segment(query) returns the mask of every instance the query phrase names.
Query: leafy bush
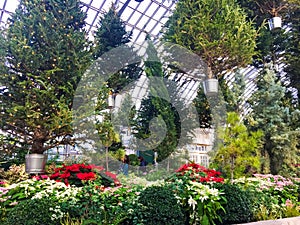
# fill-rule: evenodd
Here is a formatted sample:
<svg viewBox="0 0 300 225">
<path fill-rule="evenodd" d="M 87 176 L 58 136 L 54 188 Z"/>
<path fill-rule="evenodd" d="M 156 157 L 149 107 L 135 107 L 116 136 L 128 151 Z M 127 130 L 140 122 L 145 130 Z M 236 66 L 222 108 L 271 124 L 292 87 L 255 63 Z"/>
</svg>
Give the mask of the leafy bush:
<svg viewBox="0 0 300 225">
<path fill-rule="evenodd" d="M 2 179 L 6 180 L 9 184 L 16 183 L 22 181 L 23 181 L 29 178 L 29 176 L 25 171 L 25 164 L 18 165 L 14 164 L 12 165 L 11 165 L 7 171 L 1 171 L 0 175 L 0 179 Z"/>
<path fill-rule="evenodd" d="M 251 195 L 252 201 L 252 206 L 253 216 L 255 221 L 262 220 L 267 220 L 278 219 L 284 217 L 288 214 L 297 214 L 294 209 L 300 206 L 299 201 L 299 186 L 296 180 L 286 178 L 279 175 L 263 174 L 254 174 L 254 177 L 250 178 L 242 178 L 234 180 L 234 184 L 244 189 L 247 193 Z M 288 201 L 290 206 L 294 204 L 295 208 L 288 208 L 286 204 Z"/>
<path fill-rule="evenodd" d="M 134 218 L 131 224 L 148 225 L 180 225 L 184 224 L 185 219 L 182 211 L 173 192 L 166 186 L 152 186 L 145 188 L 140 194 L 137 205 L 135 213 Z"/>
<path fill-rule="evenodd" d="M 8 212 L 5 221 L 1 224 L 6 225 L 10 225 L 14 224 L 21 225 L 60 225 L 60 219 L 64 216 L 60 208 L 56 202 L 49 199 L 34 199 L 32 200 L 26 200 L 21 202 Z"/>
<path fill-rule="evenodd" d="M 171 175 L 170 174 L 166 169 L 161 169 L 160 167 L 160 169 L 156 171 L 155 169 L 150 171 L 145 175 L 145 179 L 149 181 L 154 181 L 161 180 L 166 178 Z"/>
<path fill-rule="evenodd" d="M 287 217 L 293 217 L 300 216 L 300 206 L 296 204 L 294 204 L 289 200 L 287 201 L 286 202 L 286 206 L 283 213 L 283 217 L 289 218 Z"/>
<path fill-rule="evenodd" d="M 253 217 L 252 206 L 251 198 L 249 194 L 236 185 L 235 185 L 227 183 L 222 184 L 216 183 L 212 185 L 218 189 L 223 191 L 225 195 L 225 197 L 227 201 L 223 206 L 225 210 L 225 212 L 222 210 L 219 211 L 219 215 L 221 216 L 222 220 L 222 222 L 216 221 L 217 224 L 230 224 L 243 223 L 252 221 Z"/>
<path fill-rule="evenodd" d="M 28 180 L 20 182 L 16 184 L 13 184 L 6 188 L 0 188 L 0 210 L 2 214 L 3 214 L 11 210 L 22 201 L 33 199 L 50 199 L 56 202 L 68 201 L 71 199 L 75 199 L 76 194 L 80 191 L 80 187 L 75 187 L 67 186 L 61 182 L 56 182 L 53 180 L 45 179 L 47 180 L 28 179 Z"/>
<path fill-rule="evenodd" d="M 85 185 L 77 195 L 75 202 L 74 200 L 62 202 L 61 207 L 64 212 L 68 213 L 69 217 L 75 219 L 73 220 L 81 221 L 85 224 L 104 224 L 108 225 L 115 224 L 132 224 L 125 221 L 129 219 L 132 210 L 132 206 L 133 202 L 137 200 L 138 194 L 138 188 L 133 188 L 119 187 L 111 189 L 108 189 L 103 192 L 100 188 L 95 187 L 95 186 L 91 184 L 89 185 Z"/>
<path fill-rule="evenodd" d="M 103 203 L 101 195 L 102 195 L 103 191 L 99 185 L 99 188 L 95 186 L 91 183 L 87 183 L 85 186 L 81 187 L 80 191 L 79 191 L 74 199 L 70 199 L 69 201 L 63 201 L 61 204 L 62 211 L 68 213 L 68 214 L 71 218 L 81 220 L 98 221 L 102 221 L 104 217 L 103 212 L 104 206 L 103 208 Z"/>
<path fill-rule="evenodd" d="M 222 192 L 215 188 L 212 188 L 208 185 L 216 182 L 222 183 L 224 179 L 220 177 L 221 173 L 211 169 L 208 169 L 198 164 L 194 163 L 183 164 L 174 174 L 165 180 L 167 184 L 176 194 L 184 211 L 186 219 L 185 223 L 186 225 L 198 223 L 199 224 L 214 224 L 214 220 L 221 219 L 218 211 L 223 210 L 222 203 L 227 200 L 223 196 Z"/>
<path fill-rule="evenodd" d="M 128 155 L 129 159 L 130 165 L 134 166 L 138 166 L 140 162 L 139 161 L 138 156 L 135 154 L 130 154 Z"/>
</svg>

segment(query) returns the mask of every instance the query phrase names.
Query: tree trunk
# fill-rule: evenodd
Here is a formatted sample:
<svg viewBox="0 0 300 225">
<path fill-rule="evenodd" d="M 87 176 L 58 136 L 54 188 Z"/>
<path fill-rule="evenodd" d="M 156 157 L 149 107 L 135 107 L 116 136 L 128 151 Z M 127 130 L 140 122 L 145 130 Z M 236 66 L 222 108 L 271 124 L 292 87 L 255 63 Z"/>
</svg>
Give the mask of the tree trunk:
<svg viewBox="0 0 300 225">
<path fill-rule="evenodd" d="M 231 183 L 233 183 L 234 175 L 234 169 L 235 157 L 231 156 L 230 161 L 230 169 L 231 179 Z"/>
<path fill-rule="evenodd" d="M 105 147 L 105 151 L 106 165 L 106 171 L 110 170 L 109 169 L 108 164 L 108 146 Z"/>
<path fill-rule="evenodd" d="M 42 154 L 44 151 L 44 143 L 43 141 L 38 139 L 39 140 L 34 140 L 32 144 L 31 153 L 33 153 Z"/>
</svg>

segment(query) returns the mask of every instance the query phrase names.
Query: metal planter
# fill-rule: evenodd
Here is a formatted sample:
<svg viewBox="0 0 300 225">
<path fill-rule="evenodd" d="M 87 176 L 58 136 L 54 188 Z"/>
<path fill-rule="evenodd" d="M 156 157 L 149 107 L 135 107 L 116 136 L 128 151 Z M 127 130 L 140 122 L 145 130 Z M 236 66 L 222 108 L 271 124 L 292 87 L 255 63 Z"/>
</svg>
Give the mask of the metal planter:
<svg viewBox="0 0 300 225">
<path fill-rule="evenodd" d="M 274 18 L 270 18 L 268 21 L 270 31 L 271 30 L 278 29 L 282 27 L 282 21 L 280 17 L 272 17 Z"/>
<path fill-rule="evenodd" d="M 206 96 L 213 96 L 217 95 L 218 91 L 218 80 L 213 78 L 209 79 L 208 79 L 203 82 L 204 94 L 205 92 Z"/>
<path fill-rule="evenodd" d="M 26 173 L 33 174 L 40 174 L 45 173 L 45 167 L 47 160 L 47 155 L 45 154 L 27 154 L 25 157 L 25 169 Z"/>
</svg>

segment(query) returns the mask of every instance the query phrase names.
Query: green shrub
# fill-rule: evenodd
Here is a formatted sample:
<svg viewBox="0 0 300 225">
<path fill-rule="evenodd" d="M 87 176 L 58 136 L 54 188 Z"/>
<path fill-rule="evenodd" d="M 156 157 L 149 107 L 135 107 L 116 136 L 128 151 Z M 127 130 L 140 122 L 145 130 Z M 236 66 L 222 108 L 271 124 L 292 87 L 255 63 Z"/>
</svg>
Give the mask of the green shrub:
<svg viewBox="0 0 300 225">
<path fill-rule="evenodd" d="M 130 163 L 130 165 L 134 166 L 138 166 L 140 162 L 139 161 L 138 156 L 135 154 L 132 154 L 128 155 Z"/>
<path fill-rule="evenodd" d="M 255 221 L 268 220 L 272 220 L 279 219 L 283 217 L 283 212 L 285 208 L 283 205 L 279 204 L 280 199 L 280 195 L 274 195 L 270 192 L 260 190 L 249 187 L 249 188 L 245 189 L 250 196 L 251 196 L 252 202 L 253 220 Z"/>
<path fill-rule="evenodd" d="M 0 179 L 4 179 L 5 180 L 10 184 L 17 183 L 21 181 L 23 181 L 29 178 L 29 176 L 25 171 L 25 164 L 18 165 L 14 164 L 10 166 L 8 170 L 4 171 L 1 171 L 0 175 Z"/>
<path fill-rule="evenodd" d="M 7 216 L 3 224 L 4 225 L 10 225 L 14 224 L 19 225 L 60 225 L 60 220 L 63 216 L 63 214 L 56 202 L 50 199 L 33 199 L 31 200 L 25 200 L 21 202 L 9 211 L 6 216 Z"/>
<path fill-rule="evenodd" d="M 145 179 L 149 181 L 154 181 L 161 180 L 165 179 L 170 176 L 170 173 L 165 169 L 160 169 L 156 171 L 155 169 L 151 171 L 145 175 Z M 149 167 L 147 168 L 151 167 L 151 165 L 146 167 Z"/>
<path fill-rule="evenodd" d="M 92 185 L 85 185 L 78 193 L 76 197 L 76 201 L 66 201 L 61 203 L 61 207 L 64 212 L 69 215 L 69 217 L 75 220 L 81 221 L 85 225 L 99 225 L 99 224 L 103 225 L 132 224 L 125 221 L 132 217 L 129 212 L 132 211 L 132 207 L 134 200 L 135 202 L 140 189 L 134 188 L 120 187 L 116 189 L 109 189 L 103 192 L 102 190 Z"/>
<path fill-rule="evenodd" d="M 221 190 L 225 193 L 225 197 L 227 201 L 223 206 L 225 210 L 225 212 L 221 210 L 220 210 L 219 214 L 221 215 L 222 221 L 222 222 L 217 221 L 216 223 L 219 224 L 231 224 L 249 222 L 253 220 L 252 203 L 251 198 L 249 194 L 236 185 L 225 183 L 223 184 L 217 183 L 213 185 L 217 189 Z"/>
<path fill-rule="evenodd" d="M 78 192 L 76 196 L 76 200 L 72 200 L 66 201 L 61 202 L 61 207 L 63 212 L 68 213 L 69 216 L 74 219 L 78 219 L 94 221 L 102 221 L 104 217 L 103 206 L 104 204 L 102 198 L 102 193 L 103 193 L 100 189 L 96 188 L 95 188 L 93 184 L 88 184 L 84 186 L 80 189 L 82 190 Z"/>
<path fill-rule="evenodd" d="M 140 195 L 135 212 L 134 221 L 130 224 L 136 224 L 143 225 L 141 224 L 150 225 L 180 225 L 184 224 L 185 219 L 182 210 L 175 197 L 172 191 L 168 187 L 162 186 L 149 186 L 140 193 Z"/>
</svg>

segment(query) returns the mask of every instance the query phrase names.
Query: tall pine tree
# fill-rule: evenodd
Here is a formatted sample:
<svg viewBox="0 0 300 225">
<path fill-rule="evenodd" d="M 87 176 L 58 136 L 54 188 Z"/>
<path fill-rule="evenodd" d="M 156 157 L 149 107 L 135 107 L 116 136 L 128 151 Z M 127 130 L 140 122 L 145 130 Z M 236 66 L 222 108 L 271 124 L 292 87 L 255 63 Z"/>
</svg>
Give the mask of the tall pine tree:
<svg viewBox="0 0 300 225">
<path fill-rule="evenodd" d="M 0 82 L 3 86 L 0 94 L 1 114 L 1 127 L 6 134 L 19 141 L 22 146 L 26 145 L 30 146 L 30 151 L 34 153 L 42 153 L 46 150 L 61 144 L 65 144 L 70 140 L 63 138 L 72 133 L 72 115 L 71 111 L 73 95 L 82 75 L 91 62 L 90 46 L 84 28 L 86 15 L 81 9 L 81 3 L 77 0 L 69 0 L 65 1 L 55 0 L 21 0 L 19 5 L 15 12 L 9 20 L 9 26 L 2 38 L 1 42 L 6 47 L 5 62 L 1 62 L 1 71 Z"/>
<path fill-rule="evenodd" d="M 299 124 L 299 114 L 300 116 L 299 110 L 290 110 L 290 107 L 284 103 L 286 88 L 281 83 L 276 74 L 272 68 L 265 68 L 258 77 L 257 85 L 258 89 L 251 97 L 249 101 L 253 110 L 250 115 L 249 124 L 256 130 L 261 129 L 264 133 L 263 140 L 264 145 L 261 151 L 262 161 L 261 168 L 261 172 L 270 172 L 274 174 L 282 173 L 293 170 L 292 166 L 299 161 L 300 151 L 297 138 L 299 139 L 299 129 L 295 128 L 295 124 Z"/>
<path fill-rule="evenodd" d="M 152 42 L 150 40 L 146 51 L 147 59 L 145 62 L 145 72 L 149 80 L 149 95 L 142 100 L 140 109 L 138 110 L 137 115 L 133 128 L 136 137 L 144 142 L 147 138 L 151 137 L 148 142 L 149 150 L 152 150 L 158 153 L 158 162 L 163 161 L 176 151 L 177 147 L 181 147 L 191 141 L 193 129 L 198 125 L 191 116 L 190 110 L 184 99 L 181 98 L 179 88 L 175 82 L 167 79 L 168 77 L 168 72 L 164 67 Z M 157 133 L 151 131 L 151 122 L 153 118 L 158 118 L 156 125 Z M 166 133 L 161 132 L 165 128 Z M 142 147 L 146 149 L 147 145 Z M 157 146 L 153 148 L 154 145 L 158 145 Z M 161 124 L 160 121 L 164 121 Z"/>
<path fill-rule="evenodd" d="M 114 65 L 106 65 L 110 71 L 116 72 L 111 74 L 110 73 L 105 85 L 100 92 L 102 96 L 99 97 L 108 99 L 110 93 L 114 99 L 117 94 L 124 94 L 142 74 L 142 70 L 140 66 L 140 58 L 130 44 L 132 33 L 126 31 L 126 24 L 121 19 L 113 4 L 107 13 L 105 13 L 98 23 L 99 26 L 95 33 L 95 43 L 94 58 L 101 61 L 102 60 L 108 63 L 111 61 L 115 62 L 124 62 L 124 57 L 129 65 L 120 65 L 117 63 Z M 103 119 L 96 121 L 99 134 L 102 142 L 106 148 L 106 154 L 107 156 L 109 147 L 113 145 L 119 145 L 120 140 L 117 137 L 118 130 L 115 130 L 114 124 L 112 124 L 117 122 L 111 120 L 111 114 L 113 110 L 112 108 L 110 112 L 107 111 L 108 107 L 115 107 L 114 105 L 110 106 L 106 104 L 100 104 L 97 110 L 98 115 Z M 114 57 L 114 59 L 110 61 L 110 57 Z M 117 51 L 119 47 L 120 52 Z"/>
<path fill-rule="evenodd" d="M 107 82 L 109 87 L 113 93 L 119 93 L 125 87 L 135 81 L 141 76 L 142 70 L 138 62 L 139 58 L 130 44 L 132 33 L 126 31 L 126 24 L 122 21 L 113 5 L 109 10 L 99 21 L 99 27 L 95 34 L 95 41 L 96 47 L 94 55 L 95 59 L 99 58 L 105 53 L 107 53 L 111 50 L 117 48 L 121 46 L 124 52 L 125 48 L 128 53 L 125 54 L 123 51 L 122 55 L 116 56 L 121 58 L 123 57 L 130 56 L 128 62 L 132 59 L 137 62 L 123 67 L 124 68 L 116 68 L 116 74 L 111 74 Z"/>
<path fill-rule="evenodd" d="M 259 171 L 260 163 L 260 153 L 259 151 L 262 133 L 261 131 L 257 131 L 253 132 L 249 131 L 242 121 L 240 119 L 239 115 L 235 112 L 228 112 L 227 117 L 226 126 L 218 130 L 220 138 L 223 140 L 222 146 L 220 146 L 212 160 L 214 164 L 215 162 L 220 168 L 225 176 L 232 179 L 246 175 L 251 176 L 255 172 Z"/>
</svg>

